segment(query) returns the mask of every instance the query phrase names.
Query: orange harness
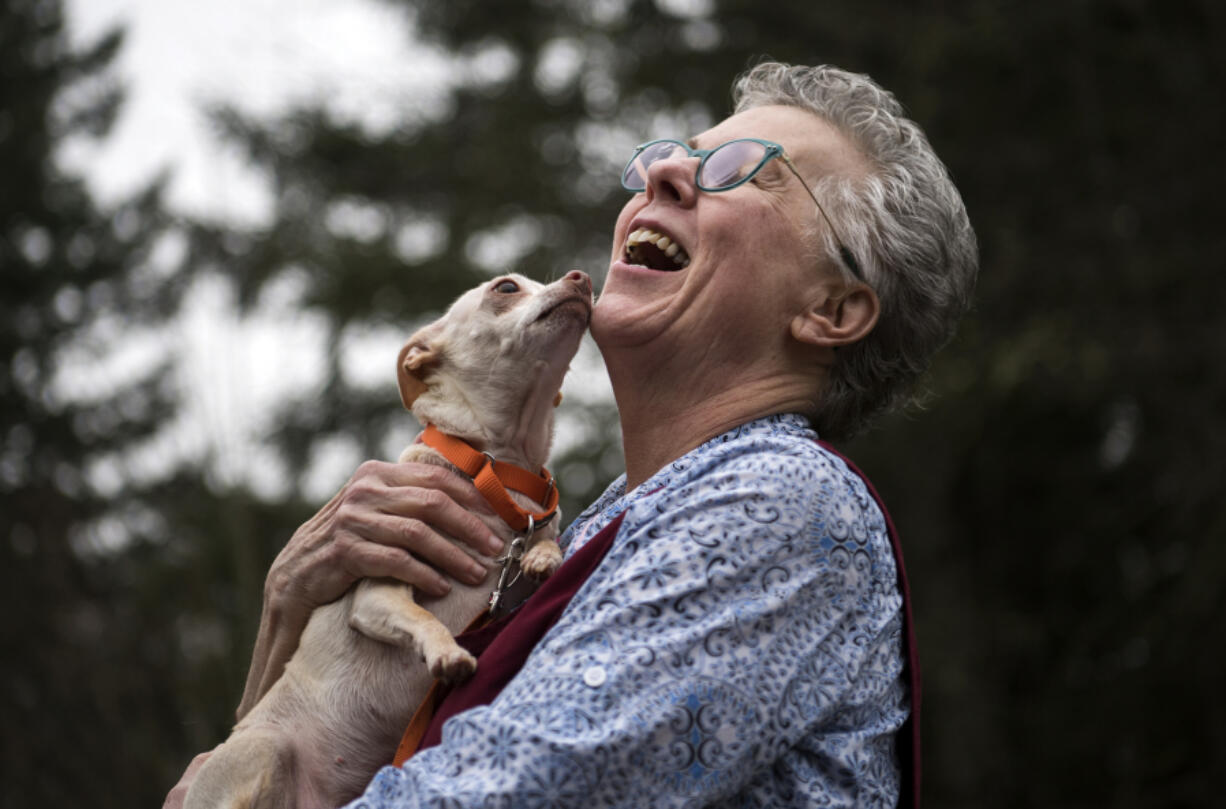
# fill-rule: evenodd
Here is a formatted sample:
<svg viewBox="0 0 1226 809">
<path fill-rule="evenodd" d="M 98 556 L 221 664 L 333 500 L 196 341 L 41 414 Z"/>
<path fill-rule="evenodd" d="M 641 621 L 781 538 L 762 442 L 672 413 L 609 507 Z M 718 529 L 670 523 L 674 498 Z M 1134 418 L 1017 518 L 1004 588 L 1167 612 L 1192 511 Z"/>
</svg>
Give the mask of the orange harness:
<svg viewBox="0 0 1226 809">
<path fill-rule="evenodd" d="M 444 434 L 432 425 L 428 425 L 421 437 L 422 442 L 442 454 L 446 459 L 472 478 L 476 487 L 503 520 L 517 533 L 527 531 L 530 526 L 540 527 L 555 515 L 559 496 L 552 476 L 545 467 L 535 474 L 521 467 L 493 459 L 490 455 L 478 451 L 461 439 Z M 544 505 L 544 511 L 534 512 L 519 507 L 511 498 L 508 490 L 515 490 Z"/>
<path fill-rule="evenodd" d="M 538 475 L 515 465 L 495 460 L 487 454 L 476 450 L 463 440 L 443 433 L 432 425 L 427 425 L 420 439 L 423 443 L 439 452 L 445 458 L 472 478 L 479 491 L 499 515 L 515 532 L 529 534 L 541 527 L 556 514 L 559 496 L 551 474 L 543 467 Z M 410 721 L 394 757 L 394 765 L 399 766 L 416 752 L 447 689 L 436 681 Z M 512 553 L 505 557 L 503 571 L 489 607 L 473 620 L 464 632 L 479 628 L 491 620 L 507 576 L 506 560 L 518 561 Z M 518 491 L 546 507 L 543 512 L 532 512 L 518 506 L 509 495 L 508 490 Z M 523 539 L 516 539 L 511 548 L 518 546 L 522 553 Z"/>
</svg>

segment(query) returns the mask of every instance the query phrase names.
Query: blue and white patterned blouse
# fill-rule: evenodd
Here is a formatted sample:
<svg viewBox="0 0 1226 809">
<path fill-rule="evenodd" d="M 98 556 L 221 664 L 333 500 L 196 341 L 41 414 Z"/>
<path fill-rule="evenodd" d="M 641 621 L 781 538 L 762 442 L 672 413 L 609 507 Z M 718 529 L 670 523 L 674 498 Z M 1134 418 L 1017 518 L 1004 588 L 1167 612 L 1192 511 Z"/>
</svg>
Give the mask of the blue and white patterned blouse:
<svg viewBox="0 0 1226 809">
<path fill-rule="evenodd" d="M 819 445 L 803 417 L 786 415 L 762 418 L 723 434 L 677 460 L 628 494 L 620 478 L 562 536 L 569 554 L 624 510 L 625 518 L 607 556 L 493 703 L 461 713 L 445 723 L 441 745 L 421 751 L 401 768 L 384 767 L 352 807 L 635 807 L 893 807 L 900 791 L 894 736 L 908 715 L 901 645 L 902 600 L 884 517 L 859 477 Z"/>
</svg>

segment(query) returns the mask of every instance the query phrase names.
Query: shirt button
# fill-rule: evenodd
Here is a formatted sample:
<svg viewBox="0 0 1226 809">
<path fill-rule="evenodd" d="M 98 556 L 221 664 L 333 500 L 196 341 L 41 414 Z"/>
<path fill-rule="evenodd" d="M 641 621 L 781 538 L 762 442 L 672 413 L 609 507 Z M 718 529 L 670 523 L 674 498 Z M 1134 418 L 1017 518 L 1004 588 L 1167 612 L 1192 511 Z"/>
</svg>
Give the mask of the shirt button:
<svg viewBox="0 0 1226 809">
<path fill-rule="evenodd" d="M 595 688 L 599 687 L 605 683 L 607 679 L 607 675 L 605 669 L 597 664 L 586 669 L 583 674 L 583 682 L 590 687 Z"/>
</svg>

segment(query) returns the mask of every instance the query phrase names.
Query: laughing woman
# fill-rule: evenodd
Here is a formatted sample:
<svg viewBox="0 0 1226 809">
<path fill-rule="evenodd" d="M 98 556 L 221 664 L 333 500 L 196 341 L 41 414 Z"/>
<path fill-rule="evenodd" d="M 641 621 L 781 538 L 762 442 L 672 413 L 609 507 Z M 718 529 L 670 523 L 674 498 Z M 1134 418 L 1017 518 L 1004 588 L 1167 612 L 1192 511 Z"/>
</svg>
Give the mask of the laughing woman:
<svg viewBox="0 0 1226 809">
<path fill-rule="evenodd" d="M 916 670 L 901 562 L 888 518 L 867 482 L 823 440 L 844 438 L 901 403 L 969 304 L 977 268 L 975 240 L 959 195 L 923 134 L 889 94 L 865 77 L 835 69 L 762 64 L 736 82 L 736 113 L 703 133 L 646 143 L 633 152 L 620 180 L 631 195 L 615 225 L 610 267 L 590 325 L 613 384 L 621 421 L 626 471 L 565 532 L 567 563 L 551 581 L 571 584 L 557 611 L 541 619 L 525 605 L 485 654 L 525 659 L 508 682 L 452 692 L 415 755 L 381 771 L 353 807 L 543 806 L 890 806 L 917 801 Z M 311 608 L 342 593 L 357 575 L 394 575 L 421 586 L 437 575 L 421 563 L 460 574 L 430 526 L 480 546 L 489 540 L 461 512 L 476 501 L 468 483 L 414 468 L 365 466 L 388 494 L 369 509 L 395 512 L 423 537 L 412 551 L 319 518 L 299 531 L 272 569 L 251 697 L 276 676 Z M 444 490 L 450 498 L 415 508 L 422 488 Z"/>
</svg>

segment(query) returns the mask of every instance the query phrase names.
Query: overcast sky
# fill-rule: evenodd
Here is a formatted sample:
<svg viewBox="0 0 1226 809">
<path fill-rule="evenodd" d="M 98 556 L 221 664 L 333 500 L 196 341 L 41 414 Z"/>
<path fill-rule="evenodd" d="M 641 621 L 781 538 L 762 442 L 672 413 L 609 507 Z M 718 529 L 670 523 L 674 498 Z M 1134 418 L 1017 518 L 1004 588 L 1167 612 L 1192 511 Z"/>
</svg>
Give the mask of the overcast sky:
<svg viewBox="0 0 1226 809">
<path fill-rule="evenodd" d="M 126 26 L 127 38 L 117 64 L 129 95 L 120 121 L 100 150 L 78 151 L 69 158 L 85 169 L 94 187 L 105 199 L 120 195 L 166 165 L 174 169 L 170 200 L 178 207 L 232 219 L 257 218 L 266 213 L 266 197 L 259 182 L 209 132 L 199 107 L 206 101 L 224 100 L 248 111 L 271 114 L 305 99 L 324 99 L 335 114 L 379 130 L 394 126 L 411 101 L 437 91 L 446 74 L 446 62 L 436 50 L 416 42 L 401 12 L 375 0 L 171 0 L 68 0 L 68 19 L 74 42 L 88 41 L 116 23 Z"/>
</svg>

